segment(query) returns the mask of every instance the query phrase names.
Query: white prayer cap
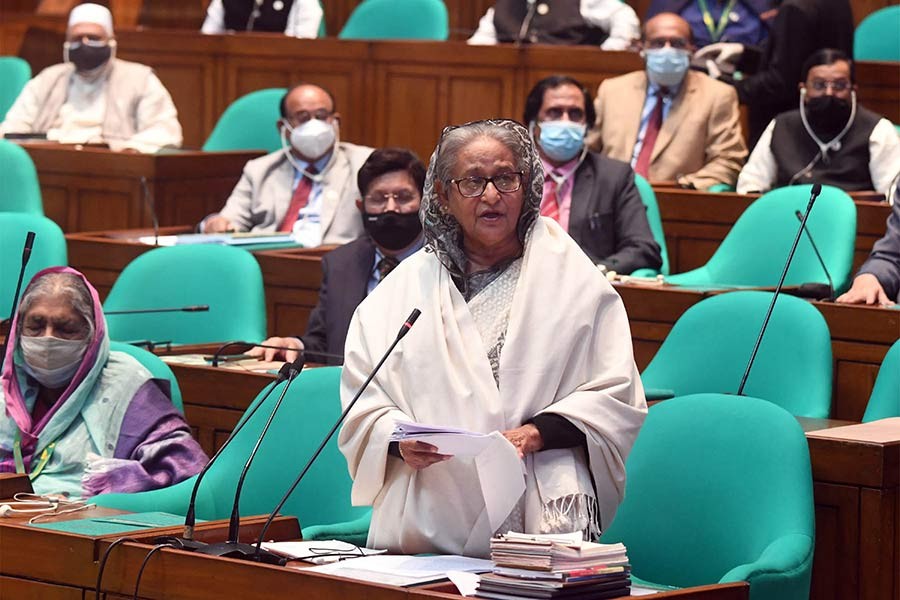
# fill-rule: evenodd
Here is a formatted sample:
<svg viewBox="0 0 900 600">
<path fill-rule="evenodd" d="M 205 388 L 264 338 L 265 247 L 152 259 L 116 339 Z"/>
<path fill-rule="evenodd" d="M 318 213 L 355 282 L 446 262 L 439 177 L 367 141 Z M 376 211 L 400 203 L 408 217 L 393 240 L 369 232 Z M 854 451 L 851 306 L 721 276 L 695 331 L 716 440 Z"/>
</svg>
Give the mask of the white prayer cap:
<svg viewBox="0 0 900 600">
<path fill-rule="evenodd" d="M 93 23 L 102 26 L 110 38 L 114 35 L 113 30 L 112 15 L 108 8 L 95 3 L 86 3 L 75 6 L 70 12 L 68 24 L 68 28 L 81 23 Z"/>
</svg>

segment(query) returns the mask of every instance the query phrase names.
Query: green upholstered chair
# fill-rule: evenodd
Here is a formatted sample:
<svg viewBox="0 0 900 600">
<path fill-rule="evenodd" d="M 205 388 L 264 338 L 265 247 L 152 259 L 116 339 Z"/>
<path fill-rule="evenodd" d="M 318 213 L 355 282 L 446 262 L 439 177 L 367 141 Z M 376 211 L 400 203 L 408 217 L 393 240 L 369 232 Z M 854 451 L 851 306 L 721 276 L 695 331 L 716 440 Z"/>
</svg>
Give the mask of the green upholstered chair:
<svg viewBox="0 0 900 600">
<path fill-rule="evenodd" d="M 156 355 L 148 351 L 133 345 L 120 342 L 112 341 L 110 344 L 110 350 L 125 353 L 135 358 L 139 362 L 157 379 L 167 380 L 170 385 L 170 395 L 173 405 L 183 414 L 184 412 L 181 392 L 176 378 L 170 367 L 161 359 Z"/>
<path fill-rule="evenodd" d="M 37 174 L 33 161 L 25 150 L 18 145 L 9 141 L 0 139 L 0 199 L 0 212 L 20 212 L 38 215 L 43 215 L 42 197 Z"/>
<path fill-rule="evenodd" d="M 32 71 L 29 63 L 19 57 L 11 56 L 0 56 L 0 122 L 4 119 L 7 112 L 18 97 L 25 85 L 31 78 Z"/>
<path fill-rule="evenodd" d="M 807 441 L 796 419 L 779 407 L 758 398 L 705 394 L 675 398 L 652 406 L 626 463 L 627 480 L 624 500 L 600 541 L 625 543 L 635 577 L 652 583 L 681 587 L 741 581 L 750 582 L 750 600 L 798 600 L 808 598 L 814 547 L 814 511 L 811 470 Z"/>
<path fill-rule="evenodd" d="M 6 213 L 0 212 L 0 320 L 7 319 L 10 315 L 18 276 L 22 261 L 22 252 L 27 232 L 32 231 L 36 233 L 30 258 L 23 278 L 22 293 L 33 276 L 42 269 L 53 266 L 63 266 L 67 264 L 66 240 L 62 231 L 56 223 L 43 216 L 14 212 Z"/>
<path fill-rule="evenodd" d="M 364 0 L 353 11 L 339 34 L 339 39 L 357 39 L 362 40 L 385 39 L 401 40 L 406 39 L 446 41 L 449 36 L 449 23 L 447 10 L 443 0 Z"/>
<path fill-rule="evenodd" d="M 714 193 L 733 192 L 735 191 L 735 186 L 728 184 L 723 183 L 719 183 L 711 186 L 707 191 Z"/>
<path fill-rule="evenodd" d="M 688 286 L 774 286 L 778 281 L 799 226 L 795 211 L 805 212 L 809 197 L 811 185 L 781 188 L 768 192 L 751 204 L 739 218 L 708 262 L 700 268 L 667 277 L 669 283 Z M 812 210 L 807 225 L 832 278 L 837 292 L 846 289 L 849 284 L 856 234 L 856 209 L 852 199 L 844 192 L 831 186 L 824 186 Z M 812 282 L 827 283 L 827 278 L 807 236 L 802 235 L 785 282 L 789 286 Z"/>
<path fill-rule="evenodd" d="M 864 415 L 862 421 L 866 422 L 893 417 L 900 417 L 900 340 L 897 340 L 891 347 L 885 357 L 879 370 L 877 378 Z"/>
<path fill-rule="evenodd" d="M 736 393 L 772 296 L 768 291 L 736 291 L 717 295 L 693 305 L 677 321 L 652 360 L 641 375 L 649 397 L 658 397 L 655 390 L 671 390 L 671 395 L 680 396 L 699 393 Z M 747 395 L 769 400 L 797 416 L 824 418 L 829 417 L 832 391 L 832 354 L 829 328 L 820 312 L 809 303 L 795 297 L 780 294 L 744 391 Z"/>
<path fill-rule="evenodd" d="M 229 105 L 218 121 L 203 146 L 203 151 L 258 150 L 273 152 L 282 148 L 280 135 L 275 123 L 280 117 L 280 102 L 287 90 L 283 88 L 269 88 L 255 91 L 241 97 Z"/>
<path fill-rule="evenodd" d="M 900 61 L 900 6 L 894 5 L 876 11 L 868 15 L 857 27 L 854 33 L 854 56 L 855 60 L 880 61 Z"/>
<path fill-rule="evenodd" d="M 116 280 L 104 304 L 105 311 L 164 308 L 194 305 L 209 305 L 209 312 L 177 312 L 121 315 L 106 315 L 111 339 L 124 342 L 149 341 L 182 344 L 219 342 L 231 340 L 260 341 L 266 337 L 266 309 L 261 271 L 253 255 L 245 250 L 219 245 L 183 245 L 150 250 L 129 263 Z"/>
<path fill-rule="evenodd" d="M 659 209 L 655 193 L 647 180 L 639 174 L 635 174 L 635 182 L 643 203 L 646 209 L 648 222 L 655 241 L 659 244 L 661 250 L 662 262 L 661 268 L 659 272 L 665 275 L 669 275 L 669 262 L 666 243 Z M 632 275 L 637 276 L 653 277 L 659 273 L 652 269 L 645 268 L 636 270 Z"/>
<path fill-rule="evenodd" d="M 241 515 L 267 514 L 272 510 L 316 449 L 341 412 L 339 392 L 341 367 L 322 367 L 303 371 L 293 383 L 262 444 L 245 482 L 240 505 Z M 368 507 L 352 507 L 350 503 L 351 481 L 346 463 L 333 436 L 317 461 L 286 504 L 281 514 L 297 516 L 307 538 L 308 527 L 353 520 L 361 517 L 362 530 L 346 537 L 364 544 L 368 525 Z M 279 386 L 252 417 L 204 478 L 198 495 L 197 514 L 198 519 L 227 519 L 230 515 L 238 477 L 248 455 L 281 391 Z M 113 494 L 97 496 L 93 501 L 100 505 L 141 512 L 153 510 L 185 515 L 195 477 L 168 488 L 135 494 Z M 262 392 L 254 403 L 261 400 Z"/>
</svg>

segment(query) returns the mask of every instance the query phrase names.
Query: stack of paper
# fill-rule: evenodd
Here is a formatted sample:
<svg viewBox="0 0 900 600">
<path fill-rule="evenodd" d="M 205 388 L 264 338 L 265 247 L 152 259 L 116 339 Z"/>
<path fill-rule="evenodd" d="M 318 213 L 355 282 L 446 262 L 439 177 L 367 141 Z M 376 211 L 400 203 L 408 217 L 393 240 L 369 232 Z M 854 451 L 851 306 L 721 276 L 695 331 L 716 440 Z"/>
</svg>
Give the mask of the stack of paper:
<svg viewBox="0 0 900 600">
<path fill-rule="evenodd" d="M 476 456 L 491 443 L 491 438 L 489 434 L 484 434 L 448 427 L 438 427 L 403 421 L 397 421 L 390 441 L 415 440 L 423 441 L 437 447 L 439 453 L 456 456 Z"/>
<path fill-rule="evenodd" d="M 621 544 L 602 544 L 582 541 L 580 533 L 557 535 L 530 535 L 510 532 L 496 537 L 490 541 L 494 566 L 492 573 L 481 575 L 476 592 L 477 597 L 498 599 L 537 598 L 613 598 L 630 595 L 630 567 L 625 546 Z"/>
</svg>

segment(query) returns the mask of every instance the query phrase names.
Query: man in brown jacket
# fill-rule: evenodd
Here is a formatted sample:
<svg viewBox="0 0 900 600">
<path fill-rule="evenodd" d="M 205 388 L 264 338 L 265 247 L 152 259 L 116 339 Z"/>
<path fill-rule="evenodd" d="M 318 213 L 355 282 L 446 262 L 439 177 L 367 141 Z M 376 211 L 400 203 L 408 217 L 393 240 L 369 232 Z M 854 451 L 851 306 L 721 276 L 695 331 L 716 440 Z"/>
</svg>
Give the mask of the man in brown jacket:
<svg viewBox="0 0 900 600">
<path fill-rule="evenodd" d="M 642 53 L 646 66 L 645 70 L 605 80 L 600 86 L 595 103 L 597 119 L 588 139 L 590 149 L 631 164 L 635 171 L 654 183 L 673 182 L 685 187 L 705 189 L 717 184 L 734 185 L 747 154 L 747 149 L 741 134 L 737 96 L 733 88 L 701 73 L 688 70 L 694 47 L 690 25 L 674 13 L 660 13 L 645 24 L 642 39 Z"/>
</svg>

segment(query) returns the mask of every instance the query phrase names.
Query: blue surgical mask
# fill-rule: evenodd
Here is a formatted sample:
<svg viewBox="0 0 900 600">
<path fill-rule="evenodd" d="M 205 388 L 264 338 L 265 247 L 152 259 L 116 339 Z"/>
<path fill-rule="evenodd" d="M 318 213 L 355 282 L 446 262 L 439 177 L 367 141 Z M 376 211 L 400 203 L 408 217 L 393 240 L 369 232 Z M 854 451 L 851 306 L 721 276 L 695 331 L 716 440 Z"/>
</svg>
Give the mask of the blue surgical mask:
<svg viewBox="0 0 900 600">
<path fill-rule="evenodd" d="M 650 81 L 659 87 L 672 87 L 681 83 L 690 65 L 690 54 L 687 50 L 668 47 L 644 50 L 647 74 Z"/>
<path fill-rule="evenodd" d="M 576 157 L 583 150 L 586 125 L 582 123 L 577 123 L 570 121 L 545 121 L 540 124 L 540 134 L 538 142 L 545 155 L 553 161 L 566 162 Z"/>
</svg>

